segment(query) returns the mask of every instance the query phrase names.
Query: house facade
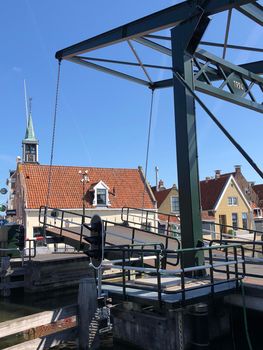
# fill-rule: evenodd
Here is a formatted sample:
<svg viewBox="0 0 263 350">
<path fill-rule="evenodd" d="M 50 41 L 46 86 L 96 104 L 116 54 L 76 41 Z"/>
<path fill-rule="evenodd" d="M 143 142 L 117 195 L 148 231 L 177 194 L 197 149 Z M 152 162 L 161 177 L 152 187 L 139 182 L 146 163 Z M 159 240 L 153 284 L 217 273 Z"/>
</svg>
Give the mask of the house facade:
<svg viewBox="0 0 263 350">
<path fill-rule="evenodd" d="M 219 233 L 221 228 L 222 232 L 227 233 L 238 228 L 245 229 L 243 230 L 251 229 L 253 225 L 252 208 L 249 202 L 232 174 L 221 174 L 217 171 L 215 178 L 206 178 L 206 180 L 200 182 L 201 202 L 202 210 L 207 213 L 207 215 L 214 218 L 215 222 L 220 224 L 222 227 L 216 226 L 216 232 Z M 232 226 L 232 228 L 226 226 Z"/>
<path fill-rule="evenodd" d="M 178 190 L 175 184 L 170 188 L 165 188 L 162 180 L 160 180 L 157 186 L 151 188 L 156 199 L 158 211 L 158 227 L 159 233 L 164 233 L 168 228 L 172 233 L 176 234 L 180 232 L 180 216 L 179 199 Z"/>
</svg>

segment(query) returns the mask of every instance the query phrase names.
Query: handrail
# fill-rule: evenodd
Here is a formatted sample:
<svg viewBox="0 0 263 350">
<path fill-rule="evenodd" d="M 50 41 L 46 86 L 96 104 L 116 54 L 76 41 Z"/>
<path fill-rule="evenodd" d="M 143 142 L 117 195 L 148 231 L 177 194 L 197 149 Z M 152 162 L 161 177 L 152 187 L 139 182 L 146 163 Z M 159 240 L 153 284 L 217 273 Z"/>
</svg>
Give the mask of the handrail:
<svg viewBox="0 0 263 350">
<path fill-rule="evenodd" d="M 201 288 L 210 287 L 211 293 L 215 293 L 215 286 L 227 282 L 235 282 L 236 287 L 238 287 L 238 283 L 245 275 L 245 269 L 244 250 L 241 244 L 233 243 L 235 244 L 226 244 L 206 247 L 179 249 L 175 251 L 156 249 L 146 249 L 142 250 L 138 248 L 133 247 L 133 251 L 140 257 L 140 254 L 150 253 L 155 256 L 156 266 L 154 267 L 133 265 L 133 261 L 129 261 L 127 256 L 132 248 L 132 245 L 128 248 L 122 247 L 117 248 L 122 252 L 122 262 L 119 260 L 115 261 L 122 264 L 115 264 L 114 262 L 110 265 L 111 269 L 115 269 L 122 270 L 122 282 L 105 282 L 106 284 L 120 286 L 123 290 L 123 298 L 127 299 L 127 288 L 143 290 L 148 290 L 156 291 L 159 304 L 162 308 L 163 294 L 174 294 L 181 293 L 182 301 L 186 301 L 186 294 L 189 290 L 193 290 Z M 209 251 L 209 263 L 199 266 L 194 266 L 184 267 L 183 262 L 184 254 L 190 251 Z M 127 276 L 129 282 L 129 275 L 131 271 L 152 275 L 154 274 L 157 278 L 157 286 L 148 286 L 140 284 L 132 284 L 131 282 L 127 286 Z M 202 285 L 186 287 L 186 277 L 189 278 L 189 274 L 194 276 L 196 272 L 206 270 L 207 268 L 210 272 L 210 275 L 206 278 L 207 283 Z M 162 287 L 162 276 L 167 275 L 180 275 L 180 288 L 177 290 L 167 290 Z M 162 260 L 171 254 L 176 252 L 180 257 L 180 267 L 173 270 L 162 268 Z M 226 252 L 225 261 L 215 262 L 212 252 L 223 248 Z M 213 273 L 216 272 L 227 275 L 224 280 L 216 281 Z M 233 249 L 234 259 L 228 259 L 228 255 Z M 241 258 L 236 257 L 239 249 L 241 252 Z M 226 267 L 226 271 L 218 270 L 219 267 Z M 234 266 L 234 271 L 229 271 L 229 266 Z M 106 246 L 105 251 L 114 250 L 114 248 L 107 248 Z M 241 271 L 238 269 L 241 265 Z M 140 261 L 139 257 L 136 261 Z M 234 278 L 230 276 L 234 274 Z M 108 264 L 104 266 L 109 266 Z"/>
<path fill-rule="evenodd" d="M 83 216 L 83 214 L 76 213 L 71 211 L 56 208 L 41 206 L 39 210 L 39 221 L 41 224 L 45 224 L 47 226 L 59 229 L 61 234 L 62 230 L 73 233 L 79 236 L 80 236 L 80 241 L 82 241 L 83 232 L 80 233 L 76 232 L 68 227 L 63 227 L 62 222 L 59 228 L 58 226 L 47 222 L 46 218 L 48 217 L 53 219 L 55 218 L 49 215 L 48 214 L 48 210 L 53 211 L 55 210 L 63 214 L 63 219 L 56 216 L 56 220 L 61 222 L 66 221 L 65 217 L 65 213 L 80 218 L 81 223 L 77 223 L 75 222 L 73 223 L 81 227 L 82 227 L 82 221 L 86 221 L 83 218 L 91 219 L 91 217 L 87 215 Z M 160 237 L 166 239 L 177 242 L 176 243 L 178 248 L 180 247 L 180 243 L 179 239 L 175 237 L 169 236 L 162 234 L 155 232 L 150 232 L 141 228 L 139 228 L 127 227 L 133 230 L 134 229 L 132 236 L 134 237 L 132 237 L 133 243 L 135 239 L 134 234 L 135 236 L 135 230 L 141 232 L 147 233 L 152 236 Z M 117 223 L 112 221 L 107 220 L 103 220 L 105 227 L 107 229 L 107 225 L 110 225 L 119 227 L 123 227 L 127 228 L 126 224 L 121 223 Z M 110 234 L 105 228 L 106 236 L 107 238 L 107 234 Z M 42 220 L 43 215 L 45 215 L 44 216 L 44 220 Z M 167 247 L 167 241 L 166 243 L 166 249 Z M 44 214 L 43 214 L 42 213 L 44 209 Z"/>
</svg>

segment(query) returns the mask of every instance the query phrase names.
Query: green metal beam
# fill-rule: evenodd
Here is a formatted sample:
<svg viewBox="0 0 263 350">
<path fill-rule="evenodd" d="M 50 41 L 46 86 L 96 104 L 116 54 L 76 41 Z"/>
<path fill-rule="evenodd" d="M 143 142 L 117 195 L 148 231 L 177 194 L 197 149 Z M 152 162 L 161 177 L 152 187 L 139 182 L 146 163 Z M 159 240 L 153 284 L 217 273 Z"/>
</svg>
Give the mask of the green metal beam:
<svg viewBox="0 0 263 350">
<path fill-rule="evenodd" d="M 263 6 L 255 2 L 255 3 L 246 4 L 239 7 L 238 10 L 252 20 L 256 22 L 260 25 L 263 26 Z"/>
<path fill-rule="evenodd" d="M 173 83 L 174 97 L 175 119 L 176 144 L 177 160 L 178 183 L 180 210 L 181 240 L 183 248 L 191 248 L 200 246 L 202 242 L 201 211 L 199 185 L 198 162 L 195 104 L 194 98 L 189 92 L 178 80 L 174 78 Z M 173 69 L 182 75 L 192 89 L 194 89 L 192 52 L 187 53 L 197 46 L 209 22 L 206 17 L 196 17 L 176 27 L 171 30 L 172 46 L 172 55 Z M 184 256 L 183 267 L 199 265 L 203 265 L 203 255 L 195 253 L 189 253 Z M 201 32 L 198 31 L 202 28 Z"/>
<path fill-rule="evenodd" d="M 74 56 L 100 48 L 145 35 L 150 33 L 159 31 L 163 29 L 174 27 L 191 17 L 197 15 L 202 9 L 202 5 L 206 7 L 204 8 L 206 15 L 213 15 L 217 13 L 251 3 L 254 0 L 213 0 L 207 1 L 189 0 L 157 12 L 119 27 L 99 35 L 58 51 L 56 54 L 56 59 L 66 59 L 72 56 Z"/>
<path fill-rule="evenodd" d="M 148 82 L 142 79 L 137 78 L 124 73 L 122 73 L 118 71 L 92 63 L 78 57 L 72 57 L 68 59 L 69 61 L 82 65 L 86 67 L 92 68 L 99 71 L 125 79 L 148 87 L 151 87 L 151 84 Z"/>
</svg>

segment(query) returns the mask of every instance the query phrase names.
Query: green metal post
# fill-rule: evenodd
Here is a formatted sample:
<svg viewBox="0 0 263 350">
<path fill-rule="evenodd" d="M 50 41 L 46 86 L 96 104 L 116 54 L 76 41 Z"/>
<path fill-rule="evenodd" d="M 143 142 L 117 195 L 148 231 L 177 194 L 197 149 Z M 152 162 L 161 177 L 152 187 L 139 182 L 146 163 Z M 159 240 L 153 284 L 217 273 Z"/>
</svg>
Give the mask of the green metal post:
<svg viewBox="0 0 263 350">
<path fill-rule="evenodd" d="M 199 187 L 198 161 L 195 106 L 195 102 L 193 97 L 175 77 L 173 80 L 174 95 L 175 117 L 176 142 L 179 195 L 181 226 L 181 236 L 182 248 L 188 248 L 200 246 L 202 242 L 201 211 Z M 178 72 L 194 90 L 193 77 L 193 70 L 192 53 L 188 51 L 194 51 L 208 23 L 209 22 L 200 22 L 200 17 L 196 17 L 176 27 L 171 30 L 172 48 L 172 57 L 173 69 Z M 184 255 L 184 267 L 199 265 L 203 264 L 204 258 L 203 253 L 190 252 Z"/>
</svg>

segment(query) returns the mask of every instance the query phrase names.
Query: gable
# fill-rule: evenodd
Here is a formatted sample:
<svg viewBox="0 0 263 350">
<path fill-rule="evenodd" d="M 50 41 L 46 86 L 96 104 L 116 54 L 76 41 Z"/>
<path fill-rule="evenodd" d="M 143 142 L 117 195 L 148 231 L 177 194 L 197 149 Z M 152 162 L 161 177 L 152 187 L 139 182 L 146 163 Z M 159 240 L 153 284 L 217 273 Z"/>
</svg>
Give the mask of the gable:
<svg viewBox="0 0 263 350">
<path fill-rule="evenodd" d="M 228 206 L 228 198 L 231 197 L 237 197 L 238 199 L 238 205 L 237 205 L 241 210 L 241 208 L 245 208 L 247 210 L 251 210 L 251 208 L 246 198 L 237 183 L 232 175 L 229 178 L 228 182 L 227 182 L 223 191 L 215 207 L 215 211 L 216 210 L 221 206 Z"/>
</svg>

